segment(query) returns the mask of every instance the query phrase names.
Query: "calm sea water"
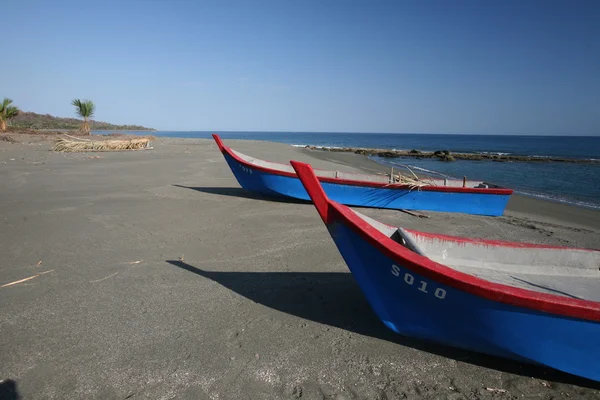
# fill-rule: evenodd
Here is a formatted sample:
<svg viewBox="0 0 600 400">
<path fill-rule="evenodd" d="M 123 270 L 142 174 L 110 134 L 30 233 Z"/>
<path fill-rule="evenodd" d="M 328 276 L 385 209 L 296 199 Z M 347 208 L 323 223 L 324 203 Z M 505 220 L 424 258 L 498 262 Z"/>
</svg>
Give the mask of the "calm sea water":
<svg viewBox="0 0 600 400">
<path fill-rule="evenodd" d="M 244 139 L 274 141 L 299 146 L 308 145 L 338 147 L 360 147 L 390 149 L 415 149 L 427 151 L 444 150 L 469 153 L 486 153 L 564 157 L 586 159 L 600 159 L 600 137 L 522 136 L 424 134 L 333 133 L 332 133 L 218 132 L 223 139 Z M 397 167 L 405 165 L 426 173 L 456 178 L 466 176 L 470 179 L 483 180 L 514 189 L 519 193 L 577 205 L 590 208 L 600 209 L 600 164 L 542 163 L 474 161 L 460 160 L 453 162 L 408 158 L 385 159 L 373 157 L 379 163 Z M 212 132 L 157 132 L 156 136 L 195 138 L 211 138 Z"/>
</svg>

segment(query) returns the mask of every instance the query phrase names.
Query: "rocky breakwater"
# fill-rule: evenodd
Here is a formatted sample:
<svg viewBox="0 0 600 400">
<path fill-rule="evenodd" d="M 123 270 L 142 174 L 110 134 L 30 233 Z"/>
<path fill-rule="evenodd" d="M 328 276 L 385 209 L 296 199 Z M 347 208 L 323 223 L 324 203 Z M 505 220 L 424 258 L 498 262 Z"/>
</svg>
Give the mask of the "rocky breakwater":
<svg viewBox="0 0 600 400">
<path fill-rule="evenodd" d="M 556 157 L 523 156 L 519 155 L 499 154 L 459 153 L 452 153 L 447 150 L 439 150 L 432 152 L 421 151 L 416 149 L 410 150 L 395 150 L 345 147 L 343 148 L 329 147 L 305 146 L 306 149 L 318 151 L 341 152 L 350 152 L 367 156 L 375 156 L 387 158 L 410 157 L 419 159 L 428 158 L 443 161 L 467 160 L 482 161 L 509 162 L 555 162 L 572 163 L 595 164 L 600 164 L 600 160 L 592 159 L 580 159 Z"/>
</svg>

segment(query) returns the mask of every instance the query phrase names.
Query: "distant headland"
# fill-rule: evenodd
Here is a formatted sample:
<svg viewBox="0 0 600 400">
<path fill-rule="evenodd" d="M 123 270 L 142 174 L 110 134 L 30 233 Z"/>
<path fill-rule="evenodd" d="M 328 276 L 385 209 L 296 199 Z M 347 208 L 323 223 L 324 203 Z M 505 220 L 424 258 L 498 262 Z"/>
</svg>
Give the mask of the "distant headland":
<svg viewBox="0 0 600 400">
<path fill-rule="evenodd" d="M 79 130 L 82 124 L 81 120 L 73 118 L 66 118 L 56 117 L 49 114 L 40 114 L 32 112 L 25 112 L 21 111 L 18 115 L 11 119 L 10 126 L 14 129 L 52 130 Z M 105 122 L 90 120 L 90 130 L 124 130 L 131 131 L 155 131 L 155 129 L 136 125 L 118 125 Z"/>
</svg>

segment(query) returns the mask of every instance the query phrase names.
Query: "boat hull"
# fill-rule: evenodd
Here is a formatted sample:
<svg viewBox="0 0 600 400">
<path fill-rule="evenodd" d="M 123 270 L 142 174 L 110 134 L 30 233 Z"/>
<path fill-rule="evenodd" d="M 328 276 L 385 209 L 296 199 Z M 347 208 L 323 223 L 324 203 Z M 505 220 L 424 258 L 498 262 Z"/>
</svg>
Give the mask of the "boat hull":
<svg viewBox="0 0 600 400">
<path fill-rule="evenodd" d="M 506 194 L 495 194 L 440 191 L 397 188 L 387 188 L 321 181 L 321 185 L 329 198 L 340 203 L 353 206 L 381 208 L 463 213 L 478 215 L 497 216 L 502 216 L 510 195 Z M 306 200 L 310 200 L 309 196 L 298 177 L 268 172 L 243 163 L 228 154 L 224 153 L 225 158 L 238 182 L 244 189 L 270 196 L 275 196 Z"/>
<path fill-rule="evenodd" d="M 420 275 L 383 254 L 346 225 L 336 222 L 327 226 L 329 231 L 346 263 L 379 319 L 390 329 L 402 335 L 419 338 L 469 350 L 530 363 L 539 364 L 589 379 L 600 381 L 600 322 L 561 316 L 490 300 L 451 287 Z"/>
</svg>

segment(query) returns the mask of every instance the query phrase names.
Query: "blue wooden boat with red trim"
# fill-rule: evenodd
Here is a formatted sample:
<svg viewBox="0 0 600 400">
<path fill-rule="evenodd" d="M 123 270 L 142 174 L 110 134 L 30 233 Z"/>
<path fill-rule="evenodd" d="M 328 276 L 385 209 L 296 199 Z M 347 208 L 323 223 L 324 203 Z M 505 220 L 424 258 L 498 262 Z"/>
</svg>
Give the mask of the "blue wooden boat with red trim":
<svg viewBox="0 0 600 400">
<path fill-rule="evenodd" d="M 539 364 L 592 380 L 600 381 L 600 251 L 529 244 L 462 238 L 392 227 L 374 220 L 328 198 L 310 165 L 292 161 L 293 166 L 350 270 L 377 315 L 386 326 L 397 333 L 460 348 L 529 363 Z"/>
<path fill-rule="evenodd" d="M 391 177 L 384 175 L 345 173 L 345 172 L 325 170 L 314 170 L 328 197 L 340 203 L 353 206 L 411 210 L 420 210 L 463 213 L 479 215 L 501 216 L 513 191 L 509 189 L 496 187 L 483 182 L 455 180 L 427 179 L 425 183 L 418 186 L 394 183 Z M 234 150 L 224 144 L 218 135 L 213 134 L 214 139 L 240 185 L 247 190 L 271 196 L 279 196 L 309 201 L 309 197 L 291 166 L 254 158 Z"/>
</svg>

